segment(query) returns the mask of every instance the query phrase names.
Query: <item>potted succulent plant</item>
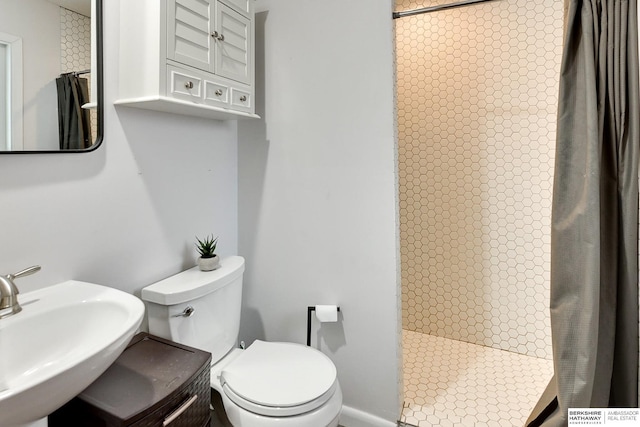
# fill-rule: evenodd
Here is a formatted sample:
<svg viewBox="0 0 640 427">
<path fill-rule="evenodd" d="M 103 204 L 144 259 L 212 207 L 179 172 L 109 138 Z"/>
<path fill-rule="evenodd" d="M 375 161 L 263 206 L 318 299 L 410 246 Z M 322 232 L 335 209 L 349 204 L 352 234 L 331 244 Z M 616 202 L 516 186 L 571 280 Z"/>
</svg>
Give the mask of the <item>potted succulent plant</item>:
<svg viewBox="0 0 640 427">
<path fill-rule="evenodd" d="M 195 245 L 200 256 L 197 260 L 197 264 L 201 271 L 209 271 L 214 270 L 219 267 L 219 258 L 215 253 L 218 237 L 214 238 L 212 236 L 208 236 L 201 240 L 197 236 Z"/>
</svg>

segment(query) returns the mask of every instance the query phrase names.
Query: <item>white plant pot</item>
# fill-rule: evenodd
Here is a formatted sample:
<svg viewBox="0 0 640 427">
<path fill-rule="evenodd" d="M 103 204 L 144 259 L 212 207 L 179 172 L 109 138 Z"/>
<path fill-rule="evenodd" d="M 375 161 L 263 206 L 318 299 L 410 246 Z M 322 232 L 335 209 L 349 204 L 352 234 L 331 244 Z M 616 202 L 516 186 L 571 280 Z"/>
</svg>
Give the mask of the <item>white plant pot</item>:
<svg viewBox="0 0 640 427">
<path fill-rule="evenodd" d="M 220 264 L 220 259 L 217 255 L 211 258 L 205 258 L 199 257 L 197 260 L 197 264 L 200 270 L 203 271 L 211 271 L 216 269 L 219 268 Z"/>
</svg>

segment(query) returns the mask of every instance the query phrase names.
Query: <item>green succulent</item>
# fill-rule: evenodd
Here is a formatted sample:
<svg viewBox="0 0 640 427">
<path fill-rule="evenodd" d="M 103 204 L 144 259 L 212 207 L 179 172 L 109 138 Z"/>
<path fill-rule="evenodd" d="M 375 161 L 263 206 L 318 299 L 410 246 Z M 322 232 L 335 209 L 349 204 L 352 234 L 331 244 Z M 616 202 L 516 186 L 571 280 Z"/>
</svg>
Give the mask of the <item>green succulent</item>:
<svg viewBox="0 0 640 427">
<path fill-rule="evenodd" d="M 218 237 L 214 238 L 212 236 L 208 236 L 201 240 L 196 236 L 197 243 L 195 243 L 198 252 L 202 258 L 212 258 L 216 255 L 215 253 Z"/>
</svg>

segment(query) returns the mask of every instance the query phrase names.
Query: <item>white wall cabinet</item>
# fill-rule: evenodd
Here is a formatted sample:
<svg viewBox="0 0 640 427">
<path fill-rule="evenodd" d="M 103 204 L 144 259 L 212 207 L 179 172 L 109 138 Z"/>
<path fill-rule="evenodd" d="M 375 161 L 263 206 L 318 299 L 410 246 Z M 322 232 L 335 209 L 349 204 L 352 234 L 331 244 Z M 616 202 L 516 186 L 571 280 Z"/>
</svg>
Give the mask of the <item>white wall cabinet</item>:
<svg viewBox="0 0 640 427">
<path fill-rule="evenodd" d="M 236 119 L 246 117 L 256 117 L 254 103 L 254 21 L 252 0 L 137 0 L 121 4 L 121 9 L 119 98 L 114 104 L 219 119 Z"/>
</svg>

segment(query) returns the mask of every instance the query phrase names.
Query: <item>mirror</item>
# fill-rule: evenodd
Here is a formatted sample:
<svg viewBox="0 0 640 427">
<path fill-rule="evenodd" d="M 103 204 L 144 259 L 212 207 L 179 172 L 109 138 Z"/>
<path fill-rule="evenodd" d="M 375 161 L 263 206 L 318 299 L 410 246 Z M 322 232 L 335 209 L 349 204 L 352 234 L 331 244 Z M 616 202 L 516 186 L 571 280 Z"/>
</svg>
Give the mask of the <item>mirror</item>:
<svg viewBox="0 0 640 427">
<path fill-rule="evenodd" d="M 0 0 L 0 154 L 11 153 L 60 153 L 93 151 L 102 141 L 103 123 L 102 56 L 102 0 Z"/>
</svg>

